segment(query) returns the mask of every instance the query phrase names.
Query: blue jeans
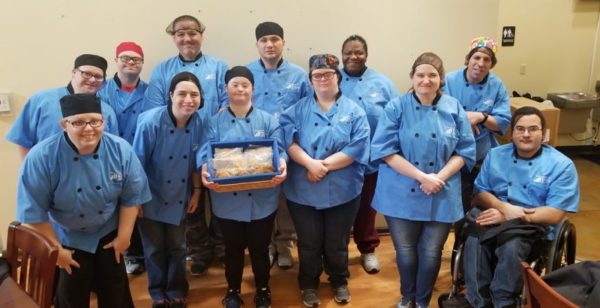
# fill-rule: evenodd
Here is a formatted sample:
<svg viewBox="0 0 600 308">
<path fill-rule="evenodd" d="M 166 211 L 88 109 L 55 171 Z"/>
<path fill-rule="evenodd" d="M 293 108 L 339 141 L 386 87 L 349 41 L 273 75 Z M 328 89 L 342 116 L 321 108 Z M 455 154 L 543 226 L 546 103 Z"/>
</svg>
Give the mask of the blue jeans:
<svg viewBox="0 0 600 308">
<path fill-rule="evenodd" d="M 288 199 L 288 208 L 295 226 L 298 238 L 299 272 L 298 279 L 300 290 L 317 289 L 319 282 L 319 278 L 324 268 L 329 277 L 329 281 L 334 288 L 346 285 L 349 276 L 348 263 L 348 248 L 350 232 L 359 207 L 360 195 L 358 197 L 346 203 L 325 209 L 317 209 L 311 206 L 298 204 Z"/>
<path fill-rule="evenodd" d="M 189 287 L 186 276 L 185 222 L 178 225 L 173 225 L 145 218 L 137 218 L 138 225 L 144 249 L 144 253 L 148 277 L 148 290 L 153 301 L 157 301 L 163 299 L 170 299 L 186 297 Z"/>
<path fill-rule="evenodd" d="M 467 299 L 472 306 L 477 307 L 502 307 L 516 304 L 516 299 L 522 288 L 522 281 L 520 267 L 520 262 L 527 259 L 531 251 L 531 244 L 516 237 L 497 247 L 493 241 L 482 245 L 477 237 L 468 236 L 465 243 L 463 265 L 467 290 Z"/>
<path fill-rule="evenodd" d="M 392 238 L 396 252 L 396 259 L 397 265 L 400 275 L 400 281 L 401 285 L 400 289 L 403 299 L 414 300 L 416 304 L 424 306 L 428 305 L 431 298 L 434 285 L 438 275 L 441 263 L 441 255 L 444 244 L 448 236 L 451 224 L 431 221 L 427 222 L 409 220 L 387 216 L 385 216 Z"/>
</svg>

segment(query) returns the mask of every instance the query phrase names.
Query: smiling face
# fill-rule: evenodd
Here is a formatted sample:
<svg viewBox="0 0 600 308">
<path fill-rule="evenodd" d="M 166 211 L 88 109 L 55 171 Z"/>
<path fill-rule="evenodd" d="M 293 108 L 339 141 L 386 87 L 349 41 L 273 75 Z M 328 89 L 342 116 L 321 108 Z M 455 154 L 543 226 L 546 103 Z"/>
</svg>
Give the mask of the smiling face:
<svg viewBox="0 0 600 308">
<path fill-rule="evenodd" d="M 116 62 L 118 73 L 126 75 L 134 75 L 138 76 L 141 73 L 143 65 L 143 57 L 139 54 L 133 51 L 124 51 L 119 54 L 115 59 L 115 64 Z"/>
<path fill-rule="evenodd" d="M 412 79 L 413 89 L 417 95 L 426 96 L 436 95 L 440 87 L 441 78 L 436 68 L 429 64 L 421 64 L 416 67 Z"/>
<path fill-rule="evenodd" d="M 175 118 L 179 120 L 183 120 L 187 121 L 192 114 L 197 111 L 200 105 L 201 101 L 201 93 L 199 89 L 196 84 L 190 81 L 181 81 L 176 85 L 174 90 L 170 94 L 172 105 L 172 110 Z"/>
<path fill-rule="evenodd" d="M 253 85 L 248 79 L 244 77 L 239 76 L 233 78 L 227 83 L 226 88 L 231 104 L 235 104 L 242 105 L 246 104 L 250 102 L 253 94 Z"/>
<path fill-rule="evenodd" d="M 365 67 L 368 54 L 366 52 L 364 44 L 358 40 L 353 40 L 347 42 L 344 46 L 342 52 L 342 59 L 345 71 L 352 75 L 360 73 Z"/>
<path fill-rule="evenodd" d="M 72 77 L 71 84 L 75 94 L 82 93 L 95 94 L 101 87 L 104 81 L 104 71 L 100 68 L 90 65 L 83 65 L 76 68 L 72 70 Z"/>
<path fill-rule="evenodd" d="M 467 66 L 467 79 L 472 83 L 478 83 L 482 81 L 488 74 L 492 67 L 493 62 L 491 56 L 486 53 L 481 51 L 477 51 L 468 59 Z"/>
<path fill-rule="evenodd" d="M 281 59 L 284 46 L 285 42 L 282 38 L 277 35 L 265 35 L 258 40 L 256 44 L 259 54 L 261 58 L 264 62 L 277 62 Z"/>
<path fill-rule="evenodd" d="M 81 114 L 73 115 L 65 118 L 60 122 L 63 129 L 67 134 L 69 138 L 78 150 L 80 154 L 90 154 L 95 150 L 102 136 L 104 127 L 103 122 L 103 116 L 98 113 L 85 113 Z"/>
<path fill-rule="evenodd" d="M 539 116 L 534 114 L 521 116 L 516 122 L 512 131 L 512 141 L 516 148 L 519 156 L 528 158 L 533 156 L 542 146 L 543 136 L 542 122 Z"/>
<path fill-rule="evenodd" d="M 199 25 L 195 22 L 191 20 L 183 20 L 176 23 L 173 27 L 173 40 L 181 55 L 184 59 L 190 61 L 194 60 L 201 51 L 201 46 L 203 39 L 203 35 L 199 29 Z"/>
</svg>

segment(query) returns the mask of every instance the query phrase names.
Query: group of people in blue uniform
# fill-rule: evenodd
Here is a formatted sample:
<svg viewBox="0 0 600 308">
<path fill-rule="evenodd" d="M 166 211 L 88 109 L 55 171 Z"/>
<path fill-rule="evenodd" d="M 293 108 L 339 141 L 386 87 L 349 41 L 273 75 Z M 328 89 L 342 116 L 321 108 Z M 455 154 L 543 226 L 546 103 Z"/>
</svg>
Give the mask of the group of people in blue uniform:
<svg viewBox="0 0 600 308">
<path fill-rule="evenodd" d="M 187 307 L 186 256 L 191 257 L 191 274 L 203 274 L 214 256 L 224 263 L 228 287 L 222 304 L 227 308 L 242 307 L 241 290 L 245 248 L 249 251 L 256 290 L 254 300 L 256 307 L 271 307 L 269 272 L 274 263 L 285 270 L 293 266 L 292 243 L 296 239 L 299 265 L 298 284 L 303 305 L 314 308 L 321 303 L 317 292 L 322 272 L 326 271 L 337 304 L 350 303 L 348 247 L 352 232 L 365 271 L 375 275 L 381 268 L 374 251 L 380 242 L 374 224 L 376 211 L 384 215 L 392 236 L 400 278 L 401 307 L 428 307 L 440 266 L 442 249 L 453 223 L 461 219 L 472 204 L 481 209 L 478 223 L 484 227 L 515 219 L 528 223 L 554 225 L 568 212 L 577 212 L 578 194 L 577 174 L 571 161 L 553 148 L 543 145 L 544 117 L 536 108 L 525 109 L 511 119 L 508 96 L 502 81 L 489 70 L 497 63 L 495 41 L 483 36 L 473 40 L 463 67 L 446 75 L 442 60 L 434 53 L 419 54 L 410 71 L 412 89 L 400 96 L 391 80 L 366 65 L 368 54 L 367 40 L 356 34 L 342 42 L 342 69 L 336 55 L 320 54 L 310 57 L 307 75 L 302 68 L 283 59 L 284 30 L 277 22 L 261 22 L 255 30 L 259 59 L 245 66 L 228 67 L 223 61 L 200 52 L 205 26 L 193 16 L 181 15 L 166 27 L 180 53 L 156 65 L 147 84 L 139 78 L 145 57 L 142 48 L 134 42 L 122 42 L 116 49 L 117 74 L 105 83 L 107 63 L 101 56 L 85 54 L 76 58 L 68 86 L 40 92 L 30 98 L 6 138 L 18 145 L 24 160 L 19 178 L 17 220 L 43 231 L 59 248 L 56 307 L 88 307 L 92 289 L 97 293 L 99 307 L 132 307 L 123 255 L 128 248 L 131 259 L 146 266 L 153 307 Z M 500 250 L 471 236 L 467 241 L 465 274 L 470 305 L 479 307 L 512 305 L 519 288 L 518 261 L 532 249 L 523 241 L 505 243 Z M 279 158 L 279 174 L 271 178 L 272 188 L 218 193 L 219 184 L 212 182 L 207 166 L 211 142 L 247 141 L 272 138 Z M 494 134 L 503 134 L 510 124 L 513 142 L 499 147 Z M 207 199 L 211 201 L 211 223 L 207 226 L 204 214 Z M 225 245 L 219 253 L 219 240 Z"/>
</svg>

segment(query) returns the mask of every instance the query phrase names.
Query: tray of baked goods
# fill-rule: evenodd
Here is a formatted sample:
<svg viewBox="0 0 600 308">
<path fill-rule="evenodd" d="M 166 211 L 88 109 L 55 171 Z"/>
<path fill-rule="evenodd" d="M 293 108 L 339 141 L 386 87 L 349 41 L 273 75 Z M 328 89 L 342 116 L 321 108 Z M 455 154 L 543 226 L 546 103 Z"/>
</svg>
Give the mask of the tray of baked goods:
<svg viewBox="0 0 600 308">
<path fill-rule="evenodd" d="M 208 171 L 210 175 L 209 180 L 220 185 L 214 191 L 223 192 L 267 188 L 275 186 L 270 180 L 275 176 L 280 174 L 278 149 L 275 140 L 271 139 L 258 139 L 235 142 L 215 142 L 209 143 L 208 156 Z"/>
</svg>

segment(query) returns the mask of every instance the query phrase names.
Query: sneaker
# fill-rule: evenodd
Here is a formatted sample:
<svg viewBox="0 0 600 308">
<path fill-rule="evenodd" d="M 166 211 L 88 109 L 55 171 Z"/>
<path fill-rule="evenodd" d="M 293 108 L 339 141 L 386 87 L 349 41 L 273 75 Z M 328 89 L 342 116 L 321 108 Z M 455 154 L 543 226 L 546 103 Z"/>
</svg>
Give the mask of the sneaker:
<svg viewBox="0 0 600 308">
<path fill-rule="evenodd" d="M 303 303 L 306 307 L 317 307 L 320 305 L 320 301 L 316 293 L 316 289 L 306 289 L 301 291 Z"/>
<path fill-rule="evenodd" d="M 208 268 L 204 262 L 195 262 L 191 264 L 190 269 L 191 275 L 196 276 L 202 276 L 206 274 L 208 269 Z"/>
<path fill-rule="evenodd" d="M 240 290 L 237 290 L 229 289 L 225 297 L 222 301 L 223 304 L 225 308 L 238 308 L 242 307 L 243 303 L 243 301 L 240 296 Z"/>
<path fill-rule="evenodd" d="M 179 298 L 175 298 L 169 301 L 169 308 L 186 308 L 187 306 L 187 304 L 185 298 L 181 297 L 177 297 Z"/>
<path fill-rule="evenodd" d="M 293 264 L 293 259 L 291 255 L 287 254 L 283 254 L 279 253 L 277 257 L 277 264 L 280 269 L 285 270 L 292 268 Z"/>
<path fill-rule="evenodd" d="M 415 308 L 415 304 L 413 300 L 410 300 L 403 298 L 400 303 L 397 304 L 396 308 Z"/>
<path fill-rule="evenodd" d="M 267 288 L 263 288 L 259 290 L 258 289 L 255 295 L 254 300 L 256 308 L 270 308 L 271 306 L 271 294 L 269 289 Z"/>
<path fill-rule="evenodd" d="M 367 253 L 365 254 L 361 254 L 361 263 L 365 271 L 370 274 L 374 274 L 379 272 L 380 270 L 380 264 L 377 258 L 374 253 Z"/>
<path fill-rule="evenodd" d="M 139 261 L 135 258 L 127 258 L 126 261 L 126 266 L 125 264 L 127 274 L 132 275 L 139 275 L 145 272 L 145 267 L 143 263 Z"/>
<path fill-rule="evenodd" d="M 169 306 L 169 302 L 165 299 L 159 299 L 161 300 L 153 301 L 152 304 L 152 308 L 168 308 Z"/>
<path fill-rule="evenodd" d="M 350 292 L 349 291 L 347 285 L 343 285 L 334 289 L 334 299 L 337 303 L 341 304 L 345 304 L 350 302 L 351 300 Z"/>
</svg>

